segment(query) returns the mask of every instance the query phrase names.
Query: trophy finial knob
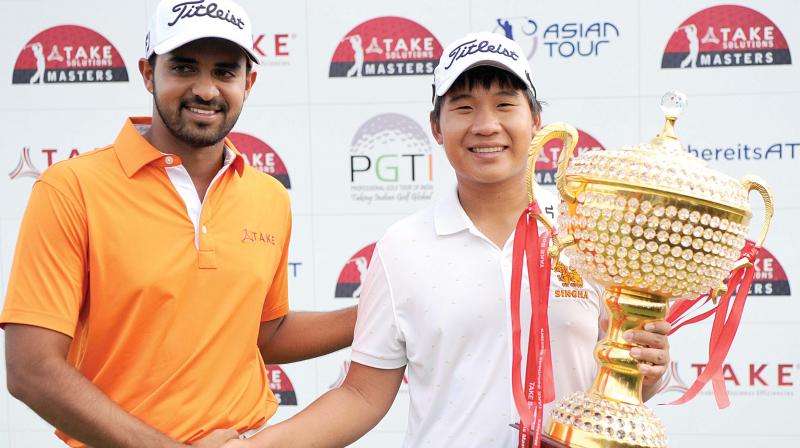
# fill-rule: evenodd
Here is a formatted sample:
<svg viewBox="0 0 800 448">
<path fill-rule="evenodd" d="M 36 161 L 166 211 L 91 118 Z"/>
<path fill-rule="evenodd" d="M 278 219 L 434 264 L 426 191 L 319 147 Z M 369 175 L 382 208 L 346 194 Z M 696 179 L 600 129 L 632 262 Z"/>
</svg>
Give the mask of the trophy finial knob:
<svg viewBox="0 0 800 448">
<path fill-rule="evenodd" d="M 688 105 L 688 100 L 685 94 L 675 89 L 664 94 L 661 100 L 660 107 L 667 118 L 675 119 L 681 115 Z"/>
</svg>

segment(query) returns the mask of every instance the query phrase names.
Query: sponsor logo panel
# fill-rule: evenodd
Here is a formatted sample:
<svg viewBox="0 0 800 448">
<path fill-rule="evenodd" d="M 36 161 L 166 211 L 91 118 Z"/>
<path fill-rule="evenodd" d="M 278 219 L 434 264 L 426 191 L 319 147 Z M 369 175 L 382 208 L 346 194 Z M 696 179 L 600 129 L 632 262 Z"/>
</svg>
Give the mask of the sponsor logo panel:
<svg viewBox="0 0 800 448">
<path fill-rule="evenodd" d="M 791 64 L 791 54 L 786 40 L 782 32 L 773 21 L 758 11 L 747 7 L 735 5 L 720 5 L 701 10 L 688 18 L 678 26 L 668 40 L 662 59 L 661 68 L 673 69 Z"/>
<path fill-rule="evenodd" d="M 407 18 L 391 16 L 373 18 L 360 24 L 348 32 L 340 41 L 333 55 L 329 69 L 329 77 L 405 76 L 412 75 L 431 75 L 442 53 L 442 47 L 440 43 L 430 31 L 421 25 Z"/>
<path fill-rule="evenodd" d="M 92 29 L 75 25 L 61 25 L 44 30 L 29 40 L 20 52 L 13 69 L 12 84 L 86 83 L 101 82 L 128 82 L 128 73 L 124 62 L 117 49 L 104 37 Z"/>
</svg>

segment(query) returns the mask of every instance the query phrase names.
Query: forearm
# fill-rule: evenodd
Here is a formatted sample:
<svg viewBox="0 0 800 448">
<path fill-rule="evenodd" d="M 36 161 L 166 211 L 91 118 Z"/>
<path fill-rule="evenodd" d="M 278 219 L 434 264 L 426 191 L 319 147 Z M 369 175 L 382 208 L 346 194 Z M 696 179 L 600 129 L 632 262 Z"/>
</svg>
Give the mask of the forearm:
<svg viewBox="0 0 800 448">
<path fill-rule="evenodd" d="M 296 447 L 313 448 L 342 447 L 351 444 L 370 430 L 381 420 L 390 407 L 399 386 L 393 385 L 379 393 L 380 397 L 370 398 L 371 393 L 362 391 L 346 382 L 342 386 L 326 393 L 301 412 L 290 419 L 269 427 L 248 441 L 248 445 L 254 448 L 289 448 Z M 402 370 L 398 373 L 402 379 Z"/>
<path fill-rule="evenodd" d="M 44 359 L 35 369 L 28 369 L 21 375 L 14 375 L 14 379 L 9 378 L 9 387 L 13 395 L 22 401 L 44 419 L 67 434 L 93 447 L 138 448 L 142 447 L 173 448 L 183 446 L 124 411 L 78 371 L 62 359 Z"/>
<path fill-rule="evenodd" d="M 291 312 L 283 318 L 279 326 L 269 338 L 267 343 L 260 342 L 261 352 L 265 362 L 271 364 L 277 364 L 294 362 L 321 356 L 347 347 L 352 344 L 356 315 L 356 306 L 339 310 L 326 312 Z"/>
</svg>

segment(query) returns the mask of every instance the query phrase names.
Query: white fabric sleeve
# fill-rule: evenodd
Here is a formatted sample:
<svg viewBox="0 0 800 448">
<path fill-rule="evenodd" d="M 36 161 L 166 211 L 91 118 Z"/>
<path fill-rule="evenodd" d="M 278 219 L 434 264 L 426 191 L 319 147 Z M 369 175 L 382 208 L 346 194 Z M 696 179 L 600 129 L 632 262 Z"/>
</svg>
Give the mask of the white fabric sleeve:
<svg viewBox="0 0 800 448">
<path fill-rule="evenodd" d="M 351 357 L 352 361 L 371 367 L 385 369 L 392 369 L 402 367 L 407 364 L 405 341 L 398 330 L 391 288 L 385 268 L 380 255 L 380 244 L 377 244 L 367 272 L 358 306 L 358 311 Z"/>
</svg>

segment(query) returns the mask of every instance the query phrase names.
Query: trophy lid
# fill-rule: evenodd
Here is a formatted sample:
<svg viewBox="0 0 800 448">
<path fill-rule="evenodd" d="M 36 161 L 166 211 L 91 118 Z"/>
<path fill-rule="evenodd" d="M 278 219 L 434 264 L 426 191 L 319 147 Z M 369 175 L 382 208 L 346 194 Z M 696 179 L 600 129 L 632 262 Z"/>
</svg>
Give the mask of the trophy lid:
<svg viewBox="0 0 800 448">
<path fill-rule="evenodd" d="M 589 151 L 574 159 L 566 171 L 567 180 L 574 176 L 594 182 L 620 184 L 649 189 L 664 191 L 729 207 L 749 213 L 750 209 L 747 191 L 740 182 L 733 178 L 710 168 L 706 162 L 687 152 L 676 135 L 674 126 L 677 119 L 685 109 L 688 103 L 686 95 L 677 91 L 669 91 L 662 97 L 661 108 L 666 118 L 666 122 L 662 131 L 647 143 L 631 146 L 626 146 L 619 150 L 599 151 Z"/>
</svg>

